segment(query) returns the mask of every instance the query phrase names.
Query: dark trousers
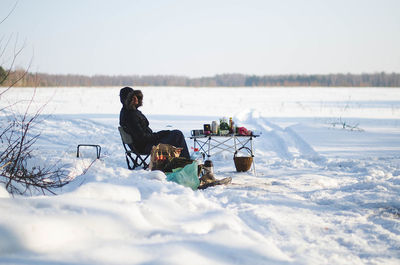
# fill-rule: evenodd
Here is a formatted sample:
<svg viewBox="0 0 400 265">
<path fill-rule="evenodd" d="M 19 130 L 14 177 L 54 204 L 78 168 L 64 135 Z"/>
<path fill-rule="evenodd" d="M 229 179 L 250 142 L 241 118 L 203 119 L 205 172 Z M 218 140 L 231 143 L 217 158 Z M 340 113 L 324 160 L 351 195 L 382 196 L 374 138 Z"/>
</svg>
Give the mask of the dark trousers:
<svg viewBox="0 0 400 265">
<path fill-rule="evenodd" d="M 159 144 L 160 143 L 174 145 L 172 146 L 183 148 L 182 152 L 181 153 L 181 157 L 184 157 L 189 159 L 190 157 L 187 145 L 183 133 L 179 130 L 171 130 L 169 131 L 164 131 L 165 133 L 164 134 L 155 145 Z M 153 145 L 149 146 L 146 146 L 146 150 L 151 150 L 152 146 Z"/>
</svg>

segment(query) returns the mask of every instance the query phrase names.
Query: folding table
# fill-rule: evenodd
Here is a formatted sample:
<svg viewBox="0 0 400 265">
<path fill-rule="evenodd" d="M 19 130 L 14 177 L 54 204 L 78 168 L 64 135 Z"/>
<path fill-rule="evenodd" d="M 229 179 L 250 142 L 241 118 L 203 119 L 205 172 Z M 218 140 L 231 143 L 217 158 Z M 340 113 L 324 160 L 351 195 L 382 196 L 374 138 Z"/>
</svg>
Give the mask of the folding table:
<svg viewBox="0 0 400 265">
<path fill-rule="evenodd" d="M 194 148 L 198 148 L 201 153 L 208 158 L 214 155 L 216 155 L 225 151 L 230 152 L 233 154 L 243 147 L 247 147 L 251 150 L 251 154 L 254 158 L 253 138 L 260 136 L 258 135 L 238 135 L 234 134 L 224 135 L 217 135 L 211 134 L 213 135 L 206 135 L 192 136 L 189 138 L 194 140 Z M 255 164 L 253 158 L 253 170 L 255 174 Z"/>
</svg>

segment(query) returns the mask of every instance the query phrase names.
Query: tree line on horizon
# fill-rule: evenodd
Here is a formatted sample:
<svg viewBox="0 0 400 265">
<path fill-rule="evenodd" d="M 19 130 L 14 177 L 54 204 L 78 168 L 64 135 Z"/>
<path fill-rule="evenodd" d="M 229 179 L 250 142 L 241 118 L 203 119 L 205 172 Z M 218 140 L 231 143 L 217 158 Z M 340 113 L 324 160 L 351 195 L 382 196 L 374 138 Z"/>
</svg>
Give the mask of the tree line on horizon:
<svg viewBox="0 0 400 265">
<path fill-rule="evenodd" d="M 31 73 L 24 70 L 7 71 L 0 66 L 0 86 L 6 86 L 13 83 L 17 86 L 26 87 L 48 87 L 81 86 L 177 86 L 200 87 L 268 87 L 293 86 L 311 86 L 334 87 L 400 87 L 400 73 L 381 73 L 345 74 L 315 74 L 307 75 L 303 74 L 299 75 L 295 74 L 283 75 L 267 75 L 223 74 L 207 77 L 191 78 L 186 76 L 166 75 L 96 75 L 90 76 L 70 74 L 59 74 Z M 8 74 L 7 80 L 3 80 L 2 76 Z"/>
</svg>

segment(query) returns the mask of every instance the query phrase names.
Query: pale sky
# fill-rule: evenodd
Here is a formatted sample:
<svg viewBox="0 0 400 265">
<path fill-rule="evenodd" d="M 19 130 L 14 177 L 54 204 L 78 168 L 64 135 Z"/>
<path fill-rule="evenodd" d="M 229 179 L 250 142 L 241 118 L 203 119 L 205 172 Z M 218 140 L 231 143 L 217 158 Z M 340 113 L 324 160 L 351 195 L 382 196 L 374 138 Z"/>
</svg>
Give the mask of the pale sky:
<svg viewBox="0 0 400 265">
<path fill-rule="evenodd" d="M 24 68 L 33 57 L 31 72 L 94 75 L 168 74 L 194 77 L 228 73 L 267 75 L 276 74 L 305 74 L 395 72 L 400 73 L 400 0 L 205 0 L 108 0 L 19 0 L 13 13 L 0 26 L 0 47 L 4 47 L 8 39 L 12 39 L 7 50 L 13 47 L 18 35 L 18 45 L 26 45 L 16 64 Z M 12 0 L 0 0 L 0 21 L 7 15 L 16 1 Z M 7 56 L 3 55 L 0 62 L 5 66 Z"/>
</svg>

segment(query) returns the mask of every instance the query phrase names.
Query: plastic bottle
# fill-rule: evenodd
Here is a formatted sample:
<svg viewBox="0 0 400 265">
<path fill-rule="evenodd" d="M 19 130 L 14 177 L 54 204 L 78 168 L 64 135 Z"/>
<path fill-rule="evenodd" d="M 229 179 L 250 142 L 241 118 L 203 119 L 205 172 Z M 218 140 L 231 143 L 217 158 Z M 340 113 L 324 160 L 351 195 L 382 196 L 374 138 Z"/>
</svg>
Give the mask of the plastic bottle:
<svg viewBox="0 0 400 265">
<path fill-rule="evenodd" d="M 193 152 L 190 156 L 190 159 L 193 160 L 199 161 L 197 162 L 200 164 L 201 164 L 203 160 L 203 156 L 201 152 L 200 152 L 198 148 L 194 148 Z"/>
</svg>

